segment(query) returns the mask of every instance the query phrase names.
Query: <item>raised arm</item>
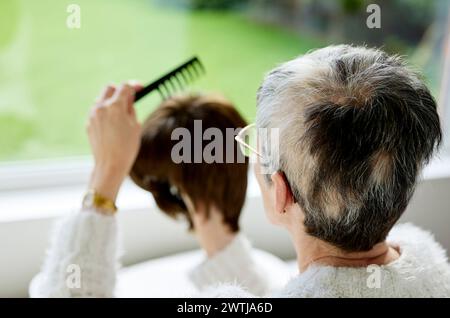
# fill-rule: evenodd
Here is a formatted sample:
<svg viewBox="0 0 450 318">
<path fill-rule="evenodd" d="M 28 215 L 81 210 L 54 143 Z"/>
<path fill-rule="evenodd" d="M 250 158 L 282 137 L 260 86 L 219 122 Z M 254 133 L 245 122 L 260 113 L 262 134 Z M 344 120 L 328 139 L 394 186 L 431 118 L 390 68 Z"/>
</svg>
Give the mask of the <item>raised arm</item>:
<svg viewBox="0 0 450 318">
<path fill-rule="evenodd" d="M 102 93 L 91 112 L 87 129 L 95 163 L 87 193 L 81 210 L 62 219 L 55 228 L 42 270 L 33 280 L 30 286 L 30 297 L 113 297 L 118 265 L 116 208 L 114 203 L 121 185 L 128 174 L 138 153 L 141 137 L 141 128 L 136 118 L 133 106 L 134 94 L 138 86 L 122 85 L 119 89 L 109 85 Z M 246 297 L 251 295 L 238 287 L 230 285 L 226 286 L 206 288 L 200 296 L 217 297 Z"/>
<path fill-rule="evenodd" d="M 126 84 L 117 88 L 110 86 L 106 87 L 96 102 L 90 113 L 87 130 L 95 162 L 87 193 L 81 210 L 64 218 L 57 224 L 52 236 L 50 246 L 42 270 L 33 280 L 30 286 L 30 297 L 112 297 L 114 289 L 118 264 L 117 239 L 117 226 L 115 216 L 115 201 L 121 185 L 130 170 L 139 149 L 141 133 L 141 129 L 136 117 L 133 105 L 134 95 L 138 87 Z"/>
</svg>

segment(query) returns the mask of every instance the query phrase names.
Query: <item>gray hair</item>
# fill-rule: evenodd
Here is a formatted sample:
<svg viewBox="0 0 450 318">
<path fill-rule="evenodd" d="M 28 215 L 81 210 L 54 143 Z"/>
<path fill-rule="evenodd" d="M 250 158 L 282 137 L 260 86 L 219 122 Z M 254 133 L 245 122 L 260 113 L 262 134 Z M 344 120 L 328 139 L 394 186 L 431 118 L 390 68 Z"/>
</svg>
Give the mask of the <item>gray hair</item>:
<svg viewBox="0 0 450 318">
<path fill-rule="evenodd" d="M 389 55 L 380 50 L 346 45 L 340 45 L 319 49 L 285 63 L 270 72 L 264 79 L 257 96 L 257 128 L 278 128 L 280 137 L 279 160 L 268 163 L 273 171 L 280 170 L 284 172 L 295 197 L 305 214 L 305 226 L 308 233 L 345 250 L 352 251 L 367 250 L 385 239 L 389 231 L 405 210 L 414 191 L 417 178 L 423 166 L 430 158 L 441 141 L 442 135 L 435 101 L 420 76 L 405 65 L 401 57 Z"/>
</svg>

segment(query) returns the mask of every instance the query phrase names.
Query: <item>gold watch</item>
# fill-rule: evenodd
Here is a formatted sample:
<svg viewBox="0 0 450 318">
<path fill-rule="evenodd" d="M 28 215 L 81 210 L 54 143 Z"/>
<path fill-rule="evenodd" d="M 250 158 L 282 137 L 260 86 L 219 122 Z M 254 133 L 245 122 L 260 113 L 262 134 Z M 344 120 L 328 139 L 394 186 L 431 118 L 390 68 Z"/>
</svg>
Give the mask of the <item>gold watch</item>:
<svg viewBox="0 0 450 318">
<path fill-rule="evenodd" d="M 94 209 L 98 212 L 102 214 L 109 215 L 114 215 L 117 210 L 115 203 L 111 199 L 107 198 L 102 195 L 98 193 L 93 189 L 90 189 L 85 195 L 82 202 L 82 207 L 85 209 Z"/>
</svg>

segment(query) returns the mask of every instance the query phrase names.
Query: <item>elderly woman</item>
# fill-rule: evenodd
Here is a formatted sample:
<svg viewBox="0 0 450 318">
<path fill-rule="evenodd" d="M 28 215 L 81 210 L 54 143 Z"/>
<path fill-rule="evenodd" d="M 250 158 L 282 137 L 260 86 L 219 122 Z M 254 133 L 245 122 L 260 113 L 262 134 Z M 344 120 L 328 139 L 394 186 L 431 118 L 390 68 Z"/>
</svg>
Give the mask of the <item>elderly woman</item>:
<svg viewBox="0 0 450 318">
<path fill-rule="evenodd" d="M 288 230 L 296 250 L 299 274 L 275 295 L 283 297 L 450 297 L 450 268 L 444 251 L 430 234 L 412 225 L 393 226 L 407 207 L 424 164 L 429 160 L 441 139 L 441 129 L 434 99 L 418 75 L 408 69 L 400 58 L 387 55 L 381 51 L 362 47 L 336 46 L 321 49 L 287 62 L 268 74 L 258 92 L 257 127 L 278 130 L 279 146 L 274 148 L 267 137 L 259 137 L 257 145 L 247 144 L 245 138 L 237 138 L 243 145 L 257 154 L 255 169 L 268 220 Z M 66 295 L 71 296 L 107 296 L 113 293 L 116 258 L 116 221 L 114 217 L 99 213 L 101 206 L 90 203 L 81 212 L 65 222 L 55 237 L 37 287 L 40 296 Z M 108 203 L 114 200 L 123 180 L 130 170 L 139 148 L 140 127 L 135 117 L 132 104 L 134 88 L 123 85 L 120 89 L 109 88 L 94 109 L 88 129 L 96 163 L 90 187 Z M 68 264 L 78 264 L 84 269 L 81 289 L 70 289 L 64 284 L 67 274 L 65 269 Z M 210 289 L 204 296 L 251 296 L 237 286 L 222 286 Z"/>
</svg>

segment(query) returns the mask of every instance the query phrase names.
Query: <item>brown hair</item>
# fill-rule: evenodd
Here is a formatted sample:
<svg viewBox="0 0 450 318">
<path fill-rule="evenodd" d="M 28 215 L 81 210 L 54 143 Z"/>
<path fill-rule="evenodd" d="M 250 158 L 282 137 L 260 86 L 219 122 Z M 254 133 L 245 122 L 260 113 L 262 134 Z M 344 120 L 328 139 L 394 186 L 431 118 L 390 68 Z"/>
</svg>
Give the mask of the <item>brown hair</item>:
<svg viewBox="0 0 450 318">
<path fill-rule="evenodd" d="M 239 231 L 238 220 L 246 196 L 248 159 L 238 160 L 243 157 L 233 137 L 233 159 L 231 163 L 223 157 L 222 163 L 218 162 L 209 163 L 203 162 L 199 163 L 187 162 L 175 163 L 172 157 L 172 149 L 179 142 L 172 139 L 172 132 L 177 128 L 186 128 L 195 139 L 194 124 L 194 120 L 201 120 L 203 130 L 210 128 L 219 129 L 224 137 L 227 129 L 233 129 L 235 134 L 247 124 L 231 103 L 221 97 L 213 95 L 185 95 L 173 97 L 165 101 L 148 117 L 144 123 L 140 150 L 130 173 L 132 180 L 140 187 L 152 193 L 159 208 L 170 216 L 175 218 L 181 215 L 186 217 L 192 230 L 193 226 L 186 206 L 179 193 L 186 194 L 192 201 L 196 210 L 200 204 L 205 207 L 208 215 L 210 207 L 215 206 L 223 215 L 223 222 L 229 226 L 232 231 Z M 219 149 L 221 157 L 230 156 L 226 151 L 227 140 L 223 140 L 223 149 Z M 190 154 L 194 155 L 194 147 L 191 141 Z M 197 151 L 201 150 L 203 155 L 204 144 Z"/>
</svg>

